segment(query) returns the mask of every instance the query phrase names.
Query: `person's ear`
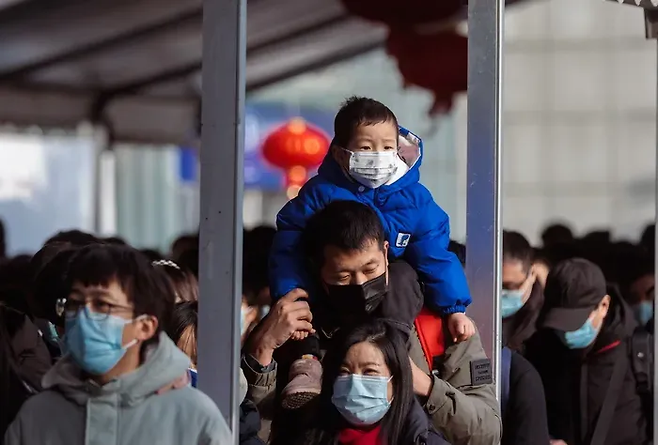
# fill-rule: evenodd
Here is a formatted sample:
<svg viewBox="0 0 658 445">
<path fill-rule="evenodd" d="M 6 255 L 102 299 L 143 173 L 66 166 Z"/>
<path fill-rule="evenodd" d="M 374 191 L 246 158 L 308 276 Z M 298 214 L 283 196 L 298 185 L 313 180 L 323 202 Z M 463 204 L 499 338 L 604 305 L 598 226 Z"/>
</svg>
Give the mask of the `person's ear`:
<svg viewBox="0 0 658 445">
<path fill-rule="evenodd" d="M 599 310 L 601 313 L 602 318 L 604 318 L 607 314 L 609 310 L 611 302 L 611 298 L 609 295 L 605 295 L 601 301 L 599 305 Z"/>
<path fill-rule="evenodd" d="M 383 251 L 385 258 L 386 256 L 387 262 L 387 267 L 388 265 L 388 257 L 389 243 L 388 241 L 384 241 L 383 246 Z"/>
<path fill-rule="evenodd" d="M 145 315 L 136 322 L 135 329 L 135 339 L 143 342 L 148 340 L 152 338 L 155 334 L 157 330 L 158 326 L 158 320 L 155 316 L 149 315 Z"/>
</svg>

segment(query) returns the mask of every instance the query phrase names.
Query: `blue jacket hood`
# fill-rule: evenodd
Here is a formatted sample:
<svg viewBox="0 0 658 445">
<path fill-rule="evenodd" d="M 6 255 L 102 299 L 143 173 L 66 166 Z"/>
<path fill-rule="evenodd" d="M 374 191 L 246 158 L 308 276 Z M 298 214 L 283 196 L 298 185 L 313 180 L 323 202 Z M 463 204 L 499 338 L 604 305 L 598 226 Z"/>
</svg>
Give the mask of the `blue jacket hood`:
<svg viewBox="0 0 658 445">
<path fill-rule="evenodd" d="M 423 151 L 423 143 L 420 137 L 400 125 L 399 130 L 399 155 L 405 162 L 410 169 L 396 181 L 391 184 L 382 186 L 378 189 L 383 193 L 392 193 L 409 186 L 420 181 L 420 167 L 422 163 Z M 324 159 L 318 171 L 318 175 L 335 184 L 340 187 L 356 192 L 361 185 L 357 182 L 351 179 L 343 170 L 333 157 L 331 147 L 335 144 L 331 143 L 330 149 Z"/>
</svg>

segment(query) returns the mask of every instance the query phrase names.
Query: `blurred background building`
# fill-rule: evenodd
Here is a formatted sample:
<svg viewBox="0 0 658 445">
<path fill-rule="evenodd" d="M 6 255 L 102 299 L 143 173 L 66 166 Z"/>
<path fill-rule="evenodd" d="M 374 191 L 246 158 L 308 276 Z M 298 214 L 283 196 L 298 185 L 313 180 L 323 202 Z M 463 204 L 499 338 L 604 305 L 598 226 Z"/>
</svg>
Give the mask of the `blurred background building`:
<svg viewBox="0 0 658 445">
<path fill-rule="evenodd" d="M 644 39 L 642 10 L 597 0 L 537 0 L 510 7 L 506 14 L 504 105 L 504 226 L 521 231 L 536 243 L 543 228 L 551 222 L 567 222 L 578 232 L 609 227 L 615 237 L 636 239 L 643 227 L 655 217 L 656 50 L 653 42 Z M 105 135 L 89 125 L 81 125 L 76 131 L 4 126 L 0 138 L 0 216 L 6 223 L 9 253 L 34 252 L 49 235 L 58 230 L 75 227 L 119 236 L 138 247 L 166 248 L 182 232 L 194 232 L 198 226 L 198 151 L 193 140 L 185 147 L 116 144 L 99 158 Z M 273 224 L 276 213 L 287 199 L 282 173 L 262 159 L 259 145 L 272 130 L 299 115 L 331 135 L 333 117 L 343 99 L 354 94 L 374 97 L 392 108 L 402 124 L 423 137 L 426 146 L 421 179 L 452 218 L 453 239 L 465 239 L 466 203 L 466 95 L 461 93 L 448 115 L 429 116 L 433 94 L 416 87 L 405 88 L 395 60 L 381 47 L 321 69 L 307 72 L 249 92 L 246 121 L 244 225 Z"/>
</svg>

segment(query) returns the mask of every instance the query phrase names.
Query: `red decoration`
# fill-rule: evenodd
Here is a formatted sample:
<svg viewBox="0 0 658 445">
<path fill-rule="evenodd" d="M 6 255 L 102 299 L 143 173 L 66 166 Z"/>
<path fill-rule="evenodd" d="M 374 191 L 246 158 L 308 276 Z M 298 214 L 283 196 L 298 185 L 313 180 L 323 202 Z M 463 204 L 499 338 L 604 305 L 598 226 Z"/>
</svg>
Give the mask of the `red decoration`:
<svg viewBox="0 0 658 445">
<path fill-rule="evenodd" d="M 416 85 L 434 92 L 435 100 L 430 113 L 449 111 L 452 106 L 454 94 L 466 90 L 467 84 L 467 38 L 454 32 L 454 28 L 458 22 L 467 18 L 467 0 L 342 0 L 343 5 L 351 13 L 362 18 L 388 25 L 390 32 L 387 44 L 389 53 L 397 59 L 399 69 L 403 77 L 404 86 Z M 525 0 L 506 0 L 507 6 Z"/>
<path fill-rule="evenodd" d="M 300 118 L 295 118 L 275 130 L 267 136 L 262 146 L 262 152 L 265 159 L 271 164 L 285 171 L 286 177 L 286 185 L 290 196 L 292 190 L 298 191 L 308 178 L 308 171 L 320 165 L 329 149 L 330 139 L 323 131 Z"/>
<path fill-rule="evenodd" d="M 343 5 L 352 14 L 373 21 L 381 22 L 392 27 L 402 26 L 407 28 L 414 25 L 442 21 L 452 19 L 465 8 L 464 0 L 407 0 L 403 1 L 397 0 L 342 0 Z"/>
<path fill-rule="evenodd" d="M 457 93 L 467 90 L 467 69 L 468 63 L 467 38 L 454 31 L 441 32 L 433 34 L 421 35 L 408 30 L 391 29 L 387 42 L 387 51 L 397 59 L 399 70 L 403 77 L 405 84 L 412 84 L 429 90 L 434 93 L 434 103 L 430 111 L 432 114 L 449 111 L 452 107 L 453 96 Z"/>
</svg>

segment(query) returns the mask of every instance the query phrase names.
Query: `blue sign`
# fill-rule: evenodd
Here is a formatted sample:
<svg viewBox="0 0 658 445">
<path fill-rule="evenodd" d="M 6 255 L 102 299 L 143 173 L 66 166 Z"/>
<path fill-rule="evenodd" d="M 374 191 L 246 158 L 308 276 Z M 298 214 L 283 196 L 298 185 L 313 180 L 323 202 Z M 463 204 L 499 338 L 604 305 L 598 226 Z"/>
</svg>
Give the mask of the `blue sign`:
<svg viewBox="0 0 658 445">
<path fill-rule="evenodd" d="M 247 103 L 245 109 L 245 143 L 244 166 L 245 189 L 258 189 L 268 191 L 278 191 L 283 190 L 285 183 L 284 172 L 279 168 L 269 165 L 261 153 L 261 146 L 265 139 L 272 131 L 288 122 L 291 118 L 300 117 L 323 130 L 330 136 L 333 132 L 333 112 L 323 109 L 311 107 L 292 107 L 286 104 L 274 103 Z M 180 148 L 180 178 L 182 182 L 198 181 L 198 156 L 195 149 Z M 312 176 L 316 172 L 310 172 Z"/>
</svg>

